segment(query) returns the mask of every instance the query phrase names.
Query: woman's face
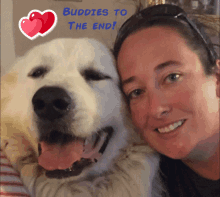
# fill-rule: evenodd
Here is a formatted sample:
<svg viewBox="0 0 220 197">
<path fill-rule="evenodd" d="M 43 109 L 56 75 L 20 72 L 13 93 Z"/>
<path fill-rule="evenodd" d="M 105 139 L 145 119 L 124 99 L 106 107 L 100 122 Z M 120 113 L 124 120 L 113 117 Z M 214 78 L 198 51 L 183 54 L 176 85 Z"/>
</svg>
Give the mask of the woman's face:
<svg viewBox="0 0 220 197">
<path fill-rule="evenodd" d="M 148 143 L 159 152 L 172 158 L 179 159 L 187 158 L 187 155 L 200 143 L 205 143 L 219 132 L 219 100 L 216 93 L 217 87 L 217 79 L 215 75 L 207 77 L 204 73 L 201 63 L 197 55 L 189 49 L 178 33 L 169 28 L 161 27 L 154 27 L 142 30 L 128 37 L 124 42 L 119 53 L 118 60 L 118 69 L 122 82 L 122 88 L 128 99 L 133 122 L 139 129 Z"/>
</svg>

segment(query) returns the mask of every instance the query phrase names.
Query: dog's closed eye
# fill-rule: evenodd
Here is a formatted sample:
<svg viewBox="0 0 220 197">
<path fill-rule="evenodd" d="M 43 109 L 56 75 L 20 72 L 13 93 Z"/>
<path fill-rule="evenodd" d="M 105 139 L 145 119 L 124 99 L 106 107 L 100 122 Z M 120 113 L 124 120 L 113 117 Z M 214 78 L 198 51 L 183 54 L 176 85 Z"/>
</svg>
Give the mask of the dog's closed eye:
<svg viewBox="0 0 220 197">
<path fill-rule="evenodd" d="M 40 67 L 34 68 L 29 74 L 28 72 L 28 77 L 35 78 L 43 77 L 48 71 L 49 69 L 47 67 L 43 66 L 38 66 Z"/>
<path fill-rule="evenodd" d="M 111 79 L 111 77 L 102 73 L 91 68 L 85 70 L 81 73 L 82 75 L 85 79 L 87 81 L 98 81 L 106 79 Z"/>
</svg>

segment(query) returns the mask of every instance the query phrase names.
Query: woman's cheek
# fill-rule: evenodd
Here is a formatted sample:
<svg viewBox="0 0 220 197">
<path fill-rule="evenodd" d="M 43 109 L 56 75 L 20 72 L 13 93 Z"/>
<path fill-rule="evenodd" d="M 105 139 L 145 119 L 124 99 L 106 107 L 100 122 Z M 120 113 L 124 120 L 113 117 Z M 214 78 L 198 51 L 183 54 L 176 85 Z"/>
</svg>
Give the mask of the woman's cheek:
<svg viewBox="0 0 220 197">
<path fill-rule="evenodd" d="M 130 107 L 131 111 L 131 117 L 134 125 L 139 129 L 143 129 L 143 127 L 145 123 L 145 121 L 143 121 L 147 118 L 145 118 L 146 116 L 145 112 L 148 110 L 144 110 L 144 106 L 141 107 L 140 105 L 134 105 Z"/>
<path fill-rule="evenodd" d="M 138 128 L 139 128 L 139 125 L 137 117 L 136 119 L 137 116 L 135 112 L 133 111 L 131 111 L 131 116 L 133 124 Z"/>
</svg>

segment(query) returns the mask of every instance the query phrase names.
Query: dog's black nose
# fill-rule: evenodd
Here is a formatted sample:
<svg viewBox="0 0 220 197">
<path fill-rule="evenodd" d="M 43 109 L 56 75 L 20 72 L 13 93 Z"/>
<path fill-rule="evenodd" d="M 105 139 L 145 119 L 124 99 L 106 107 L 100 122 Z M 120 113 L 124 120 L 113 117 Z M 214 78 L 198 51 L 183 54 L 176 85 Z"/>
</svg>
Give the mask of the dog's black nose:
<svg viewBox="0 0 220 197">
<path fill-rule="evenodd" d="M 71 99 L 70 97 L 64 89 L 57 87 L 41 87 L 35 94 L 32 99 L 32 102 L 35 113 L 37 114 L 39 118 L 48 120 L 53 121 L 56 119 L 60 118 L 67 114 L 70 108 L 71 103 Z"/>
</svg>

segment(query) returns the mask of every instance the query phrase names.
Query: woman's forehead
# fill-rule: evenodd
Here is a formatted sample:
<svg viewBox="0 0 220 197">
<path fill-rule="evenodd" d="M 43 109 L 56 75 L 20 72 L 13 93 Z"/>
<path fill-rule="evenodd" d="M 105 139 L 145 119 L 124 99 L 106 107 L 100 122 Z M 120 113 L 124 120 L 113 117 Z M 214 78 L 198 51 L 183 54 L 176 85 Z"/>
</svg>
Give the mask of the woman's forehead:
<svg viewBox="0 0 220 197">
<path fill-rule="evenodd" d="M 156 47 L 154 46 L 158 44 L 159 41 L 160 46 L 164 44 L 169 45 L 169 44 L 172 45 L 177 41 L 182 40 L 184 43 L 184 38 L 182 38 L 178 32 L 174 28 L 170 27 L 165 27 L 160 26 L 156 27 L 153 27 L 142 29 L 139 31 L 135 32 L 135 33 L 128 36 L 123 43 L 120 52 L 124 48 L 131 45 L 138 47 L 141 46 L 148 44 L 146 47 Z"/>
<path fill-rule="evenodd" d="M 120 49 L 118 58 L 120 62 L 121 59 L 125 60 L 134 58 L 135 59 L 139 57 L 133 55 L 137 50 L 140 56 L 141 55 L 147 53 L 152 52 L 158 48 L 164 47 L 167 48 L 177 42 L 179 42 L 179 38 L 180 36 L 175 32 L 169 29 L 165 29 L 160 27 L 153 27 L 155 28 L 150 28 L 144 29 L 131 35 L 127 38 L 125 40 Z"/>
<path fill-rule="evenodd" d="M 123 78 L 129 75 L 137 69 L 139 70 L 141 69 L 145 72 L 153 72 L 157 66 L 164 63 L 169 61 L 186 63 L 191 57 L 193 62 L 196 54 L 187 46 L 185 40 L 175 31 L 170 28 L 162 27 L 154 27 L 150 28 L 144 29 L 134 34 L 129 36 L 124 42 L 119 53 L 118 60 L 118 67 L 119 73 Z"/>
</svg>

